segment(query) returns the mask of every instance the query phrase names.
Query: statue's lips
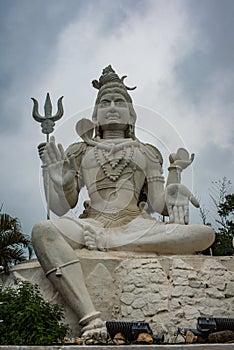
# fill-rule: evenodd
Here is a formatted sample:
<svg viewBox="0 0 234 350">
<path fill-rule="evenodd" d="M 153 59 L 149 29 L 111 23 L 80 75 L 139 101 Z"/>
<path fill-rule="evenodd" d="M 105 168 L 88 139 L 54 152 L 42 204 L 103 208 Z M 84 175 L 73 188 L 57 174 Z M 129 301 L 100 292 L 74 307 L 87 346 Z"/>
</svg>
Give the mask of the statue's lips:
<svg viewBox="0 0 234 350">
<path fill-rule="evenodd" d="M 119 115 L 115 114 L 111 114 L 113 115 L 107 115 L 106 118 L 108 121 L 115 121 L 120 119 Z"/>
</svg>

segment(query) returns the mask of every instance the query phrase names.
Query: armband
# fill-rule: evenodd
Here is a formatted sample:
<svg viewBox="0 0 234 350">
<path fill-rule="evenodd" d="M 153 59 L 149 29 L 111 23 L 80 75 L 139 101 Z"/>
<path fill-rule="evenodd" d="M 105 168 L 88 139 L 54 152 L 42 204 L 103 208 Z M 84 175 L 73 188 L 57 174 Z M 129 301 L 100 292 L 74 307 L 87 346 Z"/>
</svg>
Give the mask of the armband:
<svg viewBox="0 0 234 350">
<path fill-rule="evenodd" d="M 156 176 L 148 176 L 147 178 L 147 182 L 159 182 L 157 181 L 164 183 L 165 181 L 164 182 L 164 177 L 159 175 L 160 176 L 154 175 Z"/>
<path fill-rule="evenodd" d="M 174 170 L 182 172 L 182 168 L 181 167 L 177 165 L 171 164 L 168 169 L 168 171 Z"/>
</svg>

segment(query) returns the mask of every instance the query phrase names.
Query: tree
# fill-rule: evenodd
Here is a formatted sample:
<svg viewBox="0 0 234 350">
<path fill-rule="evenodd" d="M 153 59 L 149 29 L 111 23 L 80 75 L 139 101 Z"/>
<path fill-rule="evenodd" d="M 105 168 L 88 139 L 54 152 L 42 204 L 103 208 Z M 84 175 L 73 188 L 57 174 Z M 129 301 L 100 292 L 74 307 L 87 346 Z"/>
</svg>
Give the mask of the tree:
<svg viewBox="0 0 234 350">
<path fill-rule="evenodd" d="M 61 322 L 63 315 L 62 307 L 57 304 L 52 305 L 44 300 L 40 293 L 38 286 L 27 282 L 23 282 L 16 288 L 9 288 L 5 290 L 0 290 L 0 299 L 2 303 L 0 306 L 0 318 L 4 320 L 0 325 L 0 345 L 50 345 L 59 341 L 61 342 L 67 334 L 69 327 Z"/>
<path fill-rule="evenodd" d="M 218 212 L 220 216 L 227 218 L 231 216 L 233 221 L 234 211 L 234 194 L 229 194 L 225 196 L 225 200 L 224 203 L 220 203 L 219 207 L 219 211 Z M 228 219 L 227 221 L 229 221 Z"/>
<path fill-rule="evenodd" d="M 219 223 L 219 229 L 216 235 L 216 240 L 213 245 L 213 249 L 214 255 L 233 255 L 234 253 L 233 241 L 234 233 L 234 193 L 225 195 L 224 202 L 218 204 L 218 212 L 220 219 L 216 221 Z"/>
<path fill-rule="evenodd" d="M 210 197 L 213 208 L 215 212 L 214 216 L 215 218 L 212 224 L 207 222 L 208 211 L 201 207 L 200 212 L 203 223 L 213 227 L 216 233 L 216 237 L 215 241 L 211 247 L 210 246 L 213 255 L 233 255 L 234 253 L 233 241 L 234 233 L 234 194 L 230 193 L 231 189 L 231 181 L 224 177 L 219 180 L 212 183 L 213 185 L 210 191 Z M 210 249 L 206 249 L 203 253 L 208 255 L 210 253 Z"/>
<path fill-rule="evenodd" d="M 18 218 L 11 217 L 9 214 L 0 213 L 0 265 L 3 266 L 5 273 L 8 273 L 10 266 L 26 260 L 25 252 L 23 248 L 26 248 L 30 246 L 30 241 L 29 237 L 22 232 L 22 229 Z"/>
</svg>

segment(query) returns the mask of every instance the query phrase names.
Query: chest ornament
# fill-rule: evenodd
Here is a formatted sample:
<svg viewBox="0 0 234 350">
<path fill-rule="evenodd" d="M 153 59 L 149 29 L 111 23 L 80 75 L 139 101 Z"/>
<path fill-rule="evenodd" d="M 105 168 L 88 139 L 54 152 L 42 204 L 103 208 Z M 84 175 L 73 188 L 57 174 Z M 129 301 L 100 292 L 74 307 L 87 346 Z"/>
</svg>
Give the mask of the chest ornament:
<svg viewBox="0 0 234 350">
<path fill-rule="evenodd" d="M 124 169 L 128 166 L 133 157 L 134 152 L 134 148 L 135 147 L 132 146 L 128 147 L 123 147 L 119 152 L 111 153 L 102 148 L 96 147 L 94 148 L 94 152 L 95 158 L 97 162 L 100 166 L 103 171 L 103 172 L 107 178 L 113 182 L 115 182 L 119 179 L 122 174 Z"/>
</svg>

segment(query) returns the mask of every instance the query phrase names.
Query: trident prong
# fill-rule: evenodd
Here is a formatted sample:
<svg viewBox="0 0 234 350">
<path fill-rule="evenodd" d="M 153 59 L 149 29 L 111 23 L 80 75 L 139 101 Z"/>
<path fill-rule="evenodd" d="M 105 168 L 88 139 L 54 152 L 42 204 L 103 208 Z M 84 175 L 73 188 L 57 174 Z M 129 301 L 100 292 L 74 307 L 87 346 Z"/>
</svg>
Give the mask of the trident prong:
<svg viewBox="0 0 234 350">
<path fill-rule="evenodd" d="M 31 98 L 33 101 L 33 106 L 32 115 L 35 120 L 40 123 L 41 123 L 42 133 L 46 134 L 46 142 L 49 142 L 49 134 L 53 132 L 54 131 L 55 121 L 59 120 L 63 115 L 64 112 L 62 102 L 63 96 L 59 98 L 57 103 L 58 105 L 58 109 L 57 113 L 53 116 L 52 115 L 52 106 L 49 93 L 47 93 L 44 108 L 45 115 L 43 116 L 40 115 L 38 109 L 38 102 L 35 98 Z M 50 219 L 50 188 L 49 190 L 50 185 L 49 176 L 48 172 L 47 167 L 44 167 L 45 180 L 45 187 L 47 203 L 47 219 Z"/>
<path fill-rule="evenodd" d="M 44 107 L 45 115 L 44 117 L 39 114 L 38 107 L 38 101 L 34 98 L 30 98 L 32 99 L 34 104 L 33 107 L 32 115 L 33 117 L 36 121 L 41 123 L 42 131 L 42 133 L 46 134 L 47 136 L 54 131 L 55 121 L 59 120 L 63 115 L 64 112 L 62 102 L 63 96 L 59 98 L 57 103 L 58 107 L 58 109 L 57 113 L 53 116 L 52 115 L 52 106 L 49 93 L 47 93 Z"/>
</svg>

